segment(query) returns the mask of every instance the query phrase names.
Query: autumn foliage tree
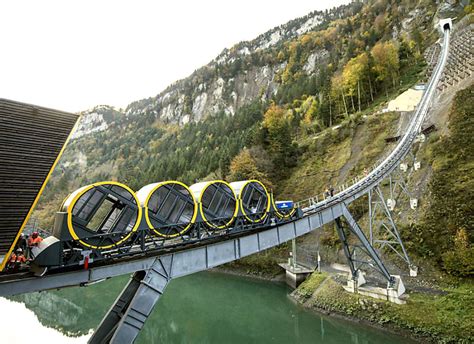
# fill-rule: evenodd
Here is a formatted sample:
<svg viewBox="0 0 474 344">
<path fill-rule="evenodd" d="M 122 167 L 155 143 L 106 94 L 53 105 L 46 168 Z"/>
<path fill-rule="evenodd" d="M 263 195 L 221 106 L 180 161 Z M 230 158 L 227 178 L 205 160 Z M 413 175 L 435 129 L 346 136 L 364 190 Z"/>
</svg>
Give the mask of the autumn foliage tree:
<svg viewBox="0 0 474 344">
<path fill-rule="evenodd" d="M 372 68 L 377 75 L 376 79 L 381 82 L 384 86 L 387 94 L 387 82 L 392 81 L 392 86 L 394 87 L 398 78 L 399 68 L 399 64 L 398 49 L 393 42 L 379 42 L 371 49 L 371 55 L 373 59 L 374 64 Z"/>
<path fill-rule="evenodd" d="M 454 240 L 454 250 L 451 250 L 443 254 L 442 258 L 443 260 L 443 266 L 446 271 L 451 274 L 468 277 L 474 275 L 474 246 L 470 242 L 469 237 L 465 228 L 460 228 L 456 233 Z"/>
<path fill-rule="evenodd" d="M 334 102 L 339 108 L 341 112 L 345 113 L 346 118 L 349 115 L 347 103 L 345 93 L 346 93 L 344 79 L 342 73 L 334 75 L 331 79 L 331 90 L 330 95 Z"/>
<path fill-rule="evenodd" d="M 369 61 L 368 56 L 365 52 L 351 59 L 345 66 L 342 74 L 344 87 L 347 91 L 351 99 L 352 107 L 353 111 L 355 111 L 354 101 L 353 98 L 357 93 L 358 105 L 358 111 L 361 111 L 361 96 L 363 84 L 365 80 L 369 80 L 370 75 L 369 66 Z"/>
<path fill-rule="evenodd" d="M 295 110 L 299 112 L 302 117 L 302 126 L 306 131 L 310 131 L 314 134 L 315 129 L 320 130 L 323 128 L 323 124 L 319 115 L 318 111 L 319 105 L 318 107 L 318 102 L 315 96 L 308 96 L 302 103 L 300 107 Z"/>
<path fill-rule="evenodd" d="M 262 128 L 264 132 L 264 138 L 267 150 L 270 154 L 275 165 L 283 168 L 286 167 L 291 167 L 295 165 L 296 159 L 296 150 L 292 143 L 292 134 L 289 111 L 279 106 L 272 104 L 265 113 L 262 124 Z"/>
<path fill-rule="evenodd" d="M 265 151 L 260 147 L 253 147 L 249 149 L 245 147 L 240 153 L 232 159 L 229 170 L 229 174 L 227 178 L 230 181 L 236 181 L 252 179 L 256 179 L 265 184 L 268 188 L 272 188 L 273 185 L 270 178 L 270 174 L 272 173 L 274 166 Z"/>
</svg>

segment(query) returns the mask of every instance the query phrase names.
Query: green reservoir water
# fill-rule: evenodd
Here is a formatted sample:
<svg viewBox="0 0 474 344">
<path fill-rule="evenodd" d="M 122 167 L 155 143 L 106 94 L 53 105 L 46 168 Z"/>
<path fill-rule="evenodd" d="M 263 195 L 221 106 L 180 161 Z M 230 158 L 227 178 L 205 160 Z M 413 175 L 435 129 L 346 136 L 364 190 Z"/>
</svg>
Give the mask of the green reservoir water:
<svg viewBox="0 0 474 344">
<path fill-rule="evenodd" d="M 137 341 L 139 343 L 286 343 L 352 343 L 356 344 L 373 343 L 408 343 L 407 339 L 363 326 L 309 312 L 295 304 L 288 298 L 289 289 L 285 285 L 211 272 L 204 272 L 172 281 L 147 322 Z M 35 343 L 40 343 L 44 331 L 44 343 L 85 343 L 90 336 L 91 330 L 96 327 L 128 279 L 123 277 L 113 279 L 85 288 L 72 288 L 51 292 L 37 293 L 18 296 L 9 300 L 0 298 L 0 308 L 3 314 L 0 320 L 0 339 L 7 339 L 8 343 L 27 342 L 35 338 Z M 23 319 L 21 328 L 38 329 L 34 331 L 23 331 L 17 327 L 18 319 Z"/>
</svg>

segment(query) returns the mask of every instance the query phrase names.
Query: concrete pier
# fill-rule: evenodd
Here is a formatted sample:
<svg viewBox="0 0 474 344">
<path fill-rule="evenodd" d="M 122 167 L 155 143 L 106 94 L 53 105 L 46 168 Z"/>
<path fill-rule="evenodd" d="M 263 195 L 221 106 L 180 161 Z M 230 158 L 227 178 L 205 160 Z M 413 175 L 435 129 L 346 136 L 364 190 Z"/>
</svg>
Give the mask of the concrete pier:
<svg viewBox="0 0 474 344">
<path fill-rule="evenodd" d="M 350 275 L 348 276 L 347 285 L 343 287 L 347 291 L 352 293 L 359 294 L 377 299 L 387 300 L 393 303 L 400 304 L 406 304 L 406 297 L 401 296 L 405 294 L 405 287 L 399 275 L 395 275 L 391 276 L 394 277 L 396 282 L 394 286 L 385 288 L 378 287 L 374 286 L 366 285 L 365 273 L 358 271 L 357 279 L 353 279 Z"/>
<path fill-rule="evenodd" d="M 286 270 L 286 283 L 291 287 L 295 289 L 312 273 L 313 273 L 315 269 L 308 268 L 299 264 L 294 264 L 282 263 L 278 265 Z"/>
</svg>

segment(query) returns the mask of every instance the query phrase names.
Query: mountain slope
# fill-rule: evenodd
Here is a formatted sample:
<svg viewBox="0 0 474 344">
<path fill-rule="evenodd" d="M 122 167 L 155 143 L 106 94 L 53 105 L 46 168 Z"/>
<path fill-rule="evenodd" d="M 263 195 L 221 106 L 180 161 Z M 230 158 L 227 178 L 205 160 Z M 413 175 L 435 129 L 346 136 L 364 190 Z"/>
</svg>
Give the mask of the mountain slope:
<svg viewBox="0 0 474 344">
<path fill-rule="evenodd" d="M 179 179 L 187 183 L 207 177 L 229 177 L 242 174 L 230 171 L 232 159 L 245 147 L 260 147 L 250 152 L 266 152 L 258 159 L 267 161 L 259 167 L 278 193 L 283 192 L 285 180 L 298 165 L 298 158 L 305 154 L 306 145 L 299 143 L 330 126 L 371 111 L 390 94 L 395 94 L 410 86 L 416 81 L 424 63 L 421 54 L 430 38 L 418 40 L 420 28 L 424 28 L 425 37 L 434 37 L 433 22 L 437 7 L 430 1 L 396 1 L 378 0 L 365 3 L 356 2 L 325 12 L 315 12 L 269 31 L 250 42 L 241 42 L 186 78 L 171 85 L 157 96 L 132 103 L 123 111 L 101 106 L 84 113 L 81 126 L 64 154 L 39 206 L 43 223 L 51 225 L 53 211 L 67 193 L 82 185 L 99 180 L 117 179 L 137 189 L 148 183 L 170 179 Z M 397 63 L 396 69 L 390 67 L 389 58 L 394 58 Z M 392 56 L 384 56 L 383 51 L 392 51 Z M 277 171 L 268 167 L 279 166 Z"/>
</svg>

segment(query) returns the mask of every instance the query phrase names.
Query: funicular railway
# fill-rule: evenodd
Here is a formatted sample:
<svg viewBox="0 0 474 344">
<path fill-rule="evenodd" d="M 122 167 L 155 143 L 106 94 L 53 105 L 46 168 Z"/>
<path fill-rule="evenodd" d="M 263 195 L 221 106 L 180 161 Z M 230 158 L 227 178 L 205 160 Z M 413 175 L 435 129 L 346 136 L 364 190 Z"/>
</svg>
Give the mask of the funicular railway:
<svg viewBox="0 0 474 344">
<path fill-rule="evenodd" d="M 325 224 L 335 221 L 351 269 L 353 281 L 357 281 L 359 274 L 358 261 L 349 247 L 347 233 L 354 235 L 375 268 L 386 279 L 388 288 L 396 296 L 405 291 L 400 278 L 390 274 L 380 257 L 350 213 L 347 205 L 376 187 L 397 168 L 408 153 L 421 129 L 448 56 L 451 25 L 450 19 L 440 22 L 443 35 L 439 59 L 420 102 L 405 133 L 391 153 L 367 175 L 330 198 L 317 202 L 313 198 L 298 203 L 294 208 L 282 209 L 259 181 L 245 181 L 229 184 L 223 181 L 199 183 L 188 187 L 180 182 L 170 181 L 146 185 L 136 193 L 124 185 L 112 182 L 96 183 L 75 191 L 65 200 L 57 214 L 53 235 L 35 252 L 34 271 L 22 273 L 1 273 L 0 278 L 0 296 L 89 284 L 118 275 L 134 274 L 91 338 L 90 343 L 128 343 L 133 342 L 171 279 L 208 269 L 275 246 L 319 228 Z M 22 223 L 18 228 L 17 238 L 48 177 L 44 177 L 29 196 L 30 203 L 23 206 Z M 0 235 L 11 243 L 0 247 L 3 258 L 2 268 L 16 241 L 3 225 Z M 0 104 L 0 115 L 15 113 L 15 103 L 2 100 Z M 61 148 L 53 154 L 57 159 L 64 145 L 64 134 L 55 146 Z M 105 203 L 108 209 L 99 217 L 89 215 L 98 213 Z M 48 109 L 34 107 L 33 112 L 47 113 Z M 54 166 L 55 162 L 42 166 L 50 172 Z M 69 132 L 77 119 L 71 118 Z M 10 188 L 9 194 L 16 192 L 15 188 Z M 0 211 L 8 208 L 5 203 Z"/>
</svg>

